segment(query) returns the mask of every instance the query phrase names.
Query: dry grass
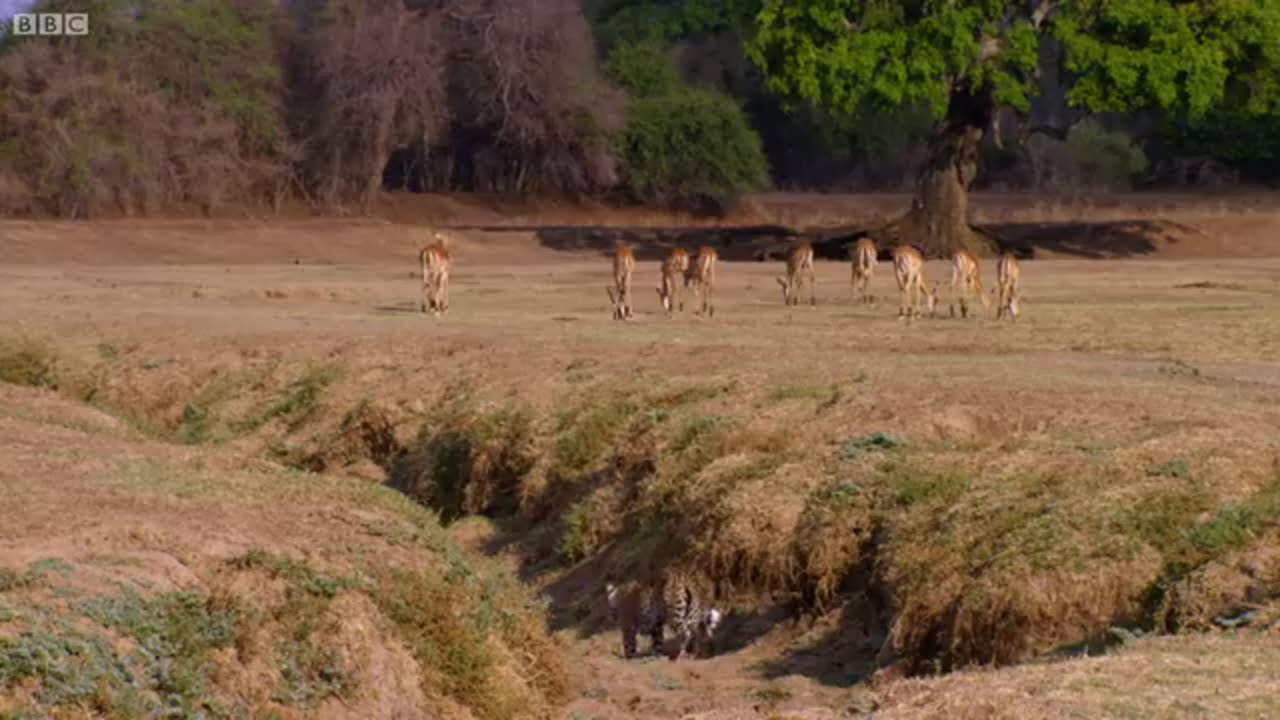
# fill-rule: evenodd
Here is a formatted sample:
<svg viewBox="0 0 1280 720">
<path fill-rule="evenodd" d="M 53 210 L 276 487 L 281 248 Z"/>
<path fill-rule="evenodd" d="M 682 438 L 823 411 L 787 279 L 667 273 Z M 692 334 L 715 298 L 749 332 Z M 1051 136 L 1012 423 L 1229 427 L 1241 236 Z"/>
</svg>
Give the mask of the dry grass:
<svg viewBox="0 0 1280 720">
<path fill-rule="evenodd" d="M 183 449 L 54 421 L 59 415 L 75 417 L 81 408 L 51 396 L 0 384 L 0 451 L 7 457 L 2 476 L 12 498 L 0 512 L 10 543 L 0 554 L 0 715 L 55 716 L 152 717 L 164 712 L 212 717 L 376 717 L 434 715 L 484 718 L 549 717 L 567 700 L 568 682 L 559 645 L 552 640 L 527 594 L 493 568 L 467 559 L 448 541 L 433 515 L 390 489 L 334 478 L 311 478 L 270 468 L 245 469 L 215 448 Z"/>
<path fill-rule="evenodd" d="M 938 319 L 906 325 L 893 319 L 896 295 L 884 269 L 874 278 L 875 307 L 852 304 L 845 264 L 818 263 L 818 309 L 784 309 L 771 286 L 775 265 L 724 263 L 716 319 L 662 318 L 658 307 L 639 305 L 634 323 L 611 322 L 600 285 L 608 266 L 593 258 L 570 258 L 512 244 L 513 263 L 493 236 L 463 237 L 455 306 L 447 320 L 434 321 L 406 311 L 417 297 L 410 265 L 306 267 L 6 269 L 0 297 L 0 321 L 40 323 L 60 374 L 79 379 L 70 394 L 90 400 L 192 453 L 240 465 L 268 460 L 328 474 L 387 478 L 452 521 L 480 512 L 497 519 L 493 547 L 508 548 L 526 579 L 551 594 L 556 622 L 586 628 L 601 616 L 596 598 L 602 577 L 668 563 L 689 564 L 713 578 L 736 612 L 745 615 L 791 595 L 823 611 L 861 603 L 868 583 L 890 600 L 880 631 L 918 671 L 1018 662 L 1073 645 L 1106 645 L 1116 629 L 1206 628 L 1255 606 L 1267 618 L 1277 599 L 1275 427 L 1280 423 L 1280 291 L 1275 260 L 1024 262 L 1025 316 L 1016 323 Z M 175 479 L 142 463 L 116 486 L 133 494 L 146 485 L 193 502 L 305 503 L 311 493 L 364 508 L 376 497 L 339 480 L 267 488 L 215 468 Z M 515 662 L 517 697 L 556 696 L 557 689 Z M 332 243 L 343 247 L 365 231 L 333 228 Z M 263 301 L 260 288 L 289 287 L 285 299 Z M 494 699 L 494 716 L 525 699 Z M 836 621 L 831 638 L 847 637 L 855 628 Z"/>
<path fill-rule="evenodd" d="M 1280 658 L 1280 647 L 1272 635 L 1186 636 L 1141 641 L 1104 657 L 1065 662 L 1039 663 L 998 672 L 978 671 L 959 673 L 943 679 L 915 680 L 897 683 L 879 695 L 876 716 L 894 720 L 934 718 L 974 719 L 1143 718 L 1193 717 L 1200 718 L 1264 718 L 1280 714 L 1280 686 L 1273 671 Z"/>
</svg>

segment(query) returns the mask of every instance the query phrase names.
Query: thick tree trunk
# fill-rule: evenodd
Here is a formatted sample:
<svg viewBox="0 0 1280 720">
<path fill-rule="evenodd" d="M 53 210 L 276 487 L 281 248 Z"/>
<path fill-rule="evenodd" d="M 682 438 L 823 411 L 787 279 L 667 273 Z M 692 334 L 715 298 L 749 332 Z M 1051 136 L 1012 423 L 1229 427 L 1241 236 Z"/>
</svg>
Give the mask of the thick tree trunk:
<svg viewBox="0 0 1280 720">
<path fill-rule="evenodd" d="M 968 193 L 977 172 L 981 140 L 994 115 L 995 107 L 989 91 L 969 92 L 967 88 L 958 88 L 953 91 L 946 117 L 935 126 L 930 137 L 927 160 L 917 179 L 912 209 L 903 220 L 900 231 L 900 242 L 913 244 L 929 257 L 949 257 L 958 250 L 966 249 L 977 254 L 984 254 L 991 249 L 987 241 L 971 229 L 968 220 Z"/>
</svg>

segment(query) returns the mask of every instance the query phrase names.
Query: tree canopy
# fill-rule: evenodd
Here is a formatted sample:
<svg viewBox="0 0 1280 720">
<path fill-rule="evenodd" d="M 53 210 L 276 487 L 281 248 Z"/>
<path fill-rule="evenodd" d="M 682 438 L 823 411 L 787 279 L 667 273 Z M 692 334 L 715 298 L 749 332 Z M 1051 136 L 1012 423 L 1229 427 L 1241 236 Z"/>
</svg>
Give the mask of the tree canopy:
<svg viewBox="0 0 1280 720">
<path fill-rule="evenodd" d="M 879 0 L 765 0 L 748 53 L 767 73 L 770 88 L 781 93 L 852 113 L 866 101 L 893 106 L 914 100 L 925 101 L 939 119 L 944 116 L 954 93 L 988 91 L 995 104 L 1026 110 L 1035 91 L 1041 43 L 1049 37 L 1061 44 L 1071 85 L 1069 101 L 1095 112 L 1153 108 L 1199 117 L 1221 102 L 1233 101 L 1258 114 L 1276 111 L 1280 64 L 1280 3 L 1273 0 L 1220 0 L 1180 2 L 1165 0 L 1075 0 L 1012 2 L 996 0 L 887 2 Z"/>
<path fill-rule="evenodd" d="M 209 210 L 296 199 L 324 208 L 373 199 L 380 190 L 584 194 L 652 203 L 719 205 L 736 194 L 770 185 L 791 190 L 905 190 L 914 184 L 925 245 L 939 253 L 964 242 L 967 192 L 981 170 L 987 182 L 1022 188 L 1128 188 L 1162 178 L 1280 179 L 1280 0 L 443 0 L 310 0 L 272 4 L 246 0 L 96 0 L 93 32 L 78 38 L 0 36 L 0 213 L 75 216 L 197 207 Z M 75 11 L 76 0 L 37 0 L 34 11 Z M 1066 123 L 1099 111 L 1107 115 L 1068 138 Z M 1054 138 L 1008 139 L 1011 131 L 1044 130 Z"/>
<path fill-rule="evenodd" d="M 926 244 L 943 253 L 967 244 L 965 193 L 976 175 L 978 144 L 1004 106 L 1026 114 L 1038 89 L 1038 77 L 1050 42 L 1057 45 L 1071 105 L 1092 112 L 1150 110 L 1196 122 L 1215 108 L 1228 104 L 1252 115 L 1276 114 L 1280 63 L 1280 0 L 945 0 L 764 0 L 747 53 L 766 72 L 768 88 L 784 96 L 850 114 L 865 108 L 924 103 L 937 121 L 926 164 L 917 187 L 917 203 Z M 1064 135 L 1067 128 L 1042 128 Z"/>
</svg>

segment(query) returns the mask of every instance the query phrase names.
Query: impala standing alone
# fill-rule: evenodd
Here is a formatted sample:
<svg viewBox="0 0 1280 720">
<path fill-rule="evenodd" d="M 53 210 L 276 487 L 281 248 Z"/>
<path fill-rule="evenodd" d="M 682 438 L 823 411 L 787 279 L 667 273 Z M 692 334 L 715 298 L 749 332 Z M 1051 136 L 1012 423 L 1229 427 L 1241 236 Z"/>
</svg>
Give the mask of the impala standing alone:
<svg viewBox="0 0 1280 720">
<path fill-rule="evenodd" d="M 448 311 L 448 288 L 451 259 L 447 246 L 447 234 L 437 231 L 432 231 L 432 242 L 420 250 L 419 256 L 422 278 L 422 290 L 423 296 L 421 310 L 424 314 L 429 311 L 438 316 Z"/>
</svg>

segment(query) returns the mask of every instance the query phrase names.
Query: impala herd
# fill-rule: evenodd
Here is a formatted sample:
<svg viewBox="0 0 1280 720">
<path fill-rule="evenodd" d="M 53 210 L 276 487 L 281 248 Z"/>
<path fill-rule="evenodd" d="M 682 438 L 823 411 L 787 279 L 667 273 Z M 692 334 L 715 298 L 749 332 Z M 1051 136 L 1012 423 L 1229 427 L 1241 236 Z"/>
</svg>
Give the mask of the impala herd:
<svg viewBox="0 0 1280 720">
<path fill-rule="evenodd" d="M 996 262 L 997 284 L 988 295 L 983 287 L 978 259 L 966 249 L 953 254 L 949 312 L 954 317 L 957 303 L 962 317 L 968 317 L 970 302 L 976 297 L 989 318 L 993 297 L 996 304 L 996 319 L 1018 317 L 1019 264 L 1013 252 L 1004 252 Z M 662 261 L 660 284 L 657 289 L 663 310 L 667 317 L 684 308 L 682 289 L 693 289 L 698 303 L 694 314 L 714 316 L 713 296 L 718 255 L 712 247 L 702 246 L 691 261 L 687 251 L 677 247 Z M 892 252 L 892 261 L 900 296 L 899 318 L 922 317 L 921 304 L 930 317 L 936 313 L 939 283 L 929 286 L 924 273 L 925 257 L 911 245 L 897 245 Z M 440 315 L 448 311 L 448 289 L 451 260 L 445 232 L 433 231 L 431 242 L 419 252 L 422 280 L 422 312 Z M 775 278 L 782 289 L 785 306 L 797 306 L 802 283 L 808 283 L 810 308 L 816 306 L 814 263 L 814 248 L 805 241 L 789 250 L 785 263 L 785 277 Z M 632 279 L 636 266 L 634 251 L 621 243 L 615 250 L 613 258 L 613 284 L 606 288 L 616 320 L 632 318 Z M 870 238 L 860 238 L 851 252 L 851 286 L 862 303 L 875 302 L 868 288 L 877 263 L 878 249 Z"/>
</svg>

